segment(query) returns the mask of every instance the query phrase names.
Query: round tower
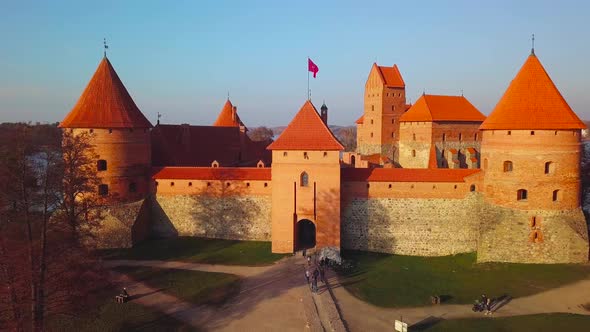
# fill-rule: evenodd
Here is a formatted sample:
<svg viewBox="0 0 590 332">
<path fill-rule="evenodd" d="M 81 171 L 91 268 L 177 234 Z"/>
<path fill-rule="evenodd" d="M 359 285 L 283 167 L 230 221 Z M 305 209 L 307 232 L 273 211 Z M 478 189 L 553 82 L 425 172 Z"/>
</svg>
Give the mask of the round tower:
<svg viewBox="0 0 590 332">
<path fill-rule="evenodd" d="M 144 198 L 149 191 L 151 163 L 151 149 L 150 130 L 152 126 L 136 105 L 118 76 L 107 57 L 105 56 L 75 106 L 60 124 L 60 128 L 70 131 L 75 134 L 86 132 L 91 133 L 91 141 L 98 156 L 96 163 L 97 170 L 101 183 L 96 190 L 99 195 L 108 196 L 111 201 L 132 201 Z"/>
<path fill-rule="evenodd" d="M 550 78 L 536 56 L 532 52 L 491 114 L 482 124 L 481 165 L 484 172 L 484 196 L 493 204 L 521 210 L 572 210 L 580 207 L 581 184 L 580 175 L 581 131 L 585 126 L 571 109 Z"/>
</svg>

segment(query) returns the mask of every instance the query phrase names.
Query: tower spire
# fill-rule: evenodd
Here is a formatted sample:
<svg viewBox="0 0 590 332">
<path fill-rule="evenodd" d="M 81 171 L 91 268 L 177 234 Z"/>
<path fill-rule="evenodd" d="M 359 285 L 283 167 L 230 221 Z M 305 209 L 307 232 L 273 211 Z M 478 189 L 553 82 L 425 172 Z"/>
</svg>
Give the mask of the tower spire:
<svg viewBox="0 0 590 332">
<path fill-rule="evenodd" d="M 535 55 L 534 49 L 534 45 L 535 39 L 534 33 L 533 32 L 531 40 L 532 42 L 531 55 Z"/>
<path fill-rule="evenodd" d="M 104 56 L 106 59 L 106 51 L 108 48 L 107 41 L 106 43 L 106 38 L 103 38 L 104 52 Z"/>
</svg>

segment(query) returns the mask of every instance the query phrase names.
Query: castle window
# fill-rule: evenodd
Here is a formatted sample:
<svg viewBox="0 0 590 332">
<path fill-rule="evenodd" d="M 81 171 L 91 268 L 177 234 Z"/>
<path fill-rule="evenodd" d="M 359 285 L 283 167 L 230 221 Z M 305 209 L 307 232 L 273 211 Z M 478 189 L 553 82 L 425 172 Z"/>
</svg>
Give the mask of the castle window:
<svg viewBox="0 0 590 332">
<path fill-rule="evenodd" d="M 454 189 L 457 189 L 458 186 L 456 185 L 454 185 Z"/>
<path fill-rule="evenodd" d="M 108 130 L 109 134 L 112 134 L 113 130 L 111 129 Z"/>
<path fill-rule="evenodd" d="M 413 133 L 413 141 L 416 141 L 416 135 L 417 134 Z"/>
<path fill-rule="evenodd" d="M 287 157 L 288 153 L 286 151 L 284 152 L 283 153 L 283 157 Z"/>
<path fill-rule="evenodd" d="M 391 138 L 395 138 L 394 132 L 391 133 Z"/>
<path fill-rule="evenodd" d="M 265 188 L 268 187 L 268 183 L 265 182 L 264 185 Z"/>
<path fill-rule="evenodd" d="M 535 135 L 535 131 L 531 131 L 530 134 L 531 135 Z"/>
<path fill-rule="evenodd" d="M 470 190 L 471 192 L 475 192 L 476 190 L 476 186 L 477 185 L 474 184 L 470 185 Z"/>
<path fill-rule="evenodd" d="M 392 188 L 392 184 L 389 184 L 388 187 L 390 190 Z"/>
<path fill-rule="evenodd" d="M 230 187 L 231 183 L 229 182 L 227 182 L 226 185 L 228 187 Z"/>
<path fill-rule="evenodd" d="M 395 119 L 392 119 L 391 122 L 393 124 L 395 124 Z M 394 107 L 395 106 L 392 106 L 392 110 Z"/>
<path fill-rule="evenodd" d="M 412 150 L 412 157 L 416 157 L 416 150 Z"/>
<path fill-rule="evenodd" d="M 442 140 L 443 142 L 446 141 L 446 135 L 444 132 L 442 135 Z"/>
<path fill-rule="evenodd" d="M 513 170 L 513 163 L 510 161 L 504 161 L 503 166 L 503 171 L 506 172 L 512 172 Z"/>
<path fill-rule="evenodd" d="M 526 201 L 528 197 L 528 193 L 527 190 L 523 189 L 519 189 L 517 192 L 517 200 L 520 201 Z"/>
<path fill-rule="evenodd" d="M 477 141 L 478 137 L 478 135 L 476 132 L 474 135 L 474 141 Z"/>
<path fill-rule="evenodd" d="M 248 181 L 246 184 L 247 187 L 250 187 L 250 183 Z"/>
<path fill-rule="evenodd" d="M 375 123 L 374 122 L 371 118 L 371 124 Z"/>
<path fill-rule="evenodd" d="M 207 187 L 210 187 L 211 186 L 211 182 L 207 182 Z"/>
<path fill-rule="evenodd" d="M 507 131 L 507 135 L 511 135 L 511 131 Z"/>
<path fill-rule="evenodd" d="M 190 181 L 188 184 L 189 187 L 192 187 L 193 185 L 192 181 L 191 183 Z"/>
<path fill-rule="evenodd" d="M 386 93 L 386 96 L 389 96 L 389 93 Z"/>
<path fill-rule="evenodd" d="M 300 186 L 303 187 L 307 187 L 308 185 L 308 174 L 306 172 L 302 172 L 300 176 Z"/>
<path fill-rule="evenodd" d="M 94 133 L 94 129 L 90 129 L 89 131 L 90 133 Z"/>
<path fill-rule="evenodd" d="M 552 200 L 555 202 L 559 200 L 560 192 L 559 190 L 554 190 L 552 194 Z"/>
<path fill-rule="evenodd" d="M 462 141 L 462 135 L 460 132 L 458 136 L 459 141 Z"/>
<path fill-rule="evenodd" d="M 159 184 L 159 182 L 157 181 L 155 181 L 155 185 L 158 186 Z"/>
<path fill-rule="evenodd" d="M 373 133 L 371 131 L 370 135 L 371 139 L 373 137 Z"/>
<path fill-rule="evenodd" d="M 354 168 L 355 164 L 355 159 L 356 159 L 354 155 L 352 156 L 351 157 L 351 164 Z"/>
<path fill-rule="evenodd" d="M 483 164 L 483 168 L 486 169 L 488 168 L 488 160 L 489 159 L 485 158 Z"/>
<path fill-rule="evenodd" d="M 530 227 L 533 228 L 537 227 L 537 218 L 536 216 L 532 216 L 530 220 Z"/>
<path fill-rule="evenodd" d="M 135 193 L 137 190 L 137 186 L 135 182 L 131 182 L 130 184 L 129 182 L 128 189 L 130 193 Z"/>
<path fill-rule="evenodd" d="M 170 182 L 170 186 L 172 187 L 176 184 L 174 182 Z"/>
<path fill-rule="evenodd" d="M 323 157 L 327 157 L 328 155 L 328 154 L 325 150 L 323 153 Z"/>
<path fill-rule="evenodd" d="M 368 182 L 366 186 L 368 188 L 370 188 L 370 184 Z"/>
<path fill-rule="evenodd" d="M 106 184 L 100 184 L 98 187 L 98 194 L 101 196 L 107 196 L 109 191 L 108 189 L 108 185 Z"/>
<path fill-rule="evenodd" d="M 304 159 L 309 159 L 308 153 L 307 152 L 303 152 Z"/>
<path fill-rule="evenodd" d="M 546 174 L 550 174 L 554 172 L 554 163 L 552 162 L 547 162 L 545 163 L 544 172 Z"/>
<path fill-rule="evenodd" d="M 371 111 L 374 111 L 374 105 L 371 105 Z"/>
<path fill-rule="evenodd" d="M 97 163 L 97 170 L 100 171 L 106 171 L 107 169 L 107 161 L 105 160 L 98 160 Z"/>
</svg>

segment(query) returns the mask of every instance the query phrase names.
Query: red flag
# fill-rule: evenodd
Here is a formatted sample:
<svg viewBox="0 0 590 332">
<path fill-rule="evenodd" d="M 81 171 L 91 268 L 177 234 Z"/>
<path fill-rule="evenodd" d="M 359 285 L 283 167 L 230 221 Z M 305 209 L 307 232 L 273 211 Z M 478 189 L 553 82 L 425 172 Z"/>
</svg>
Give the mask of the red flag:
<svg viewBox="0 0 590 332">
<path fill-rule="evenodd" d="M 317 65 L 309 58 L 308 59 L 308 71 L 313 73 L 313 77 L 316 78 L 316 75 L 319 71 L 319 69 Z"/>
</svg>

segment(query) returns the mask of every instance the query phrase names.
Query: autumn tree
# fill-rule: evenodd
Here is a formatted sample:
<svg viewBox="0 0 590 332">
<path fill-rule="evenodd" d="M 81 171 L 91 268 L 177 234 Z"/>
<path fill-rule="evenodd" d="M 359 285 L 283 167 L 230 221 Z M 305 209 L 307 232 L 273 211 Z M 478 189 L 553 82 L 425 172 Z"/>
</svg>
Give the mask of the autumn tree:
<svg viewBox="0 0 590 332">
<path fill-rule="evenodd" d="M 46 330 L 45 318 L 51 314 L 68 312 L 81 305 L 95 286 L 101 285 L 99 265 L 93 255 L 91 231 L 100 221 L 103 202 L 96 192 L 97 177 L 93 151 L 89 134 L 75 135 L 69 132 L 63 133 L 63 145 L 48 144 L 43 146 L 31 143 L 31 125 L 22 125 L 13 130 L 9 146 L 5 141 L 0 147 L 0 229 L 0 285 L 8 285 L 0 291 L 0 297 L 3 301 L 0 311 L 0 325 L 10 326 L 16 330 Z"/>
</svg>

